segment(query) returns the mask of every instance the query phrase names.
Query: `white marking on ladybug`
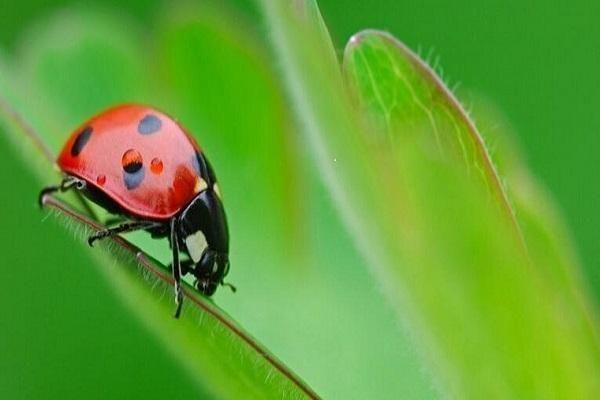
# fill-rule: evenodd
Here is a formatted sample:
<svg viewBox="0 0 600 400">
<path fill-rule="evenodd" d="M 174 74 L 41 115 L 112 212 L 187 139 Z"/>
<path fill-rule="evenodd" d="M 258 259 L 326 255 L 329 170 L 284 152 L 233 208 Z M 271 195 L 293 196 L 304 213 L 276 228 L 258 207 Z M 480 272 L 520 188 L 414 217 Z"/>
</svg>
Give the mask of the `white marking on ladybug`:
<svg viewBox="0 0 600 400">
<path fill-rule="evenodd" d="M 202 231 L 199 230 L 185 238 L 185 242 L 190 256 L 195 263 L 199 262 L 205 250 L 208 246 L 206 239 Z"/>
<path fill-rule="evenodd" d="M 194 192 L 197 194 L 206 189 L 208 186 L 205 180 L 199 177 L 196 177 L 195 187 L 194 188 Z"/>
</svg>

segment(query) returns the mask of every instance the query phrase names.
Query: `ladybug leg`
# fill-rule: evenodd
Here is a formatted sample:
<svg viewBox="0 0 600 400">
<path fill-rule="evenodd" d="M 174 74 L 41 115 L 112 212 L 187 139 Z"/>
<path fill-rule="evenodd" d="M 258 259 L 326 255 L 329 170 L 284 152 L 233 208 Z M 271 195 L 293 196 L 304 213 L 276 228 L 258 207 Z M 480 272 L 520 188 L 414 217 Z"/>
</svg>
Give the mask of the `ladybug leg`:
<svg viewBox="0 0 600 400">
<path fill-rule="evenodd" d="M 159 225 L 159 223 L 152 221 L 135 221 L 121 224 L 116 227 L 110 228 L 100 231 L 93 235 L 88 238 L 88 244 L 93 248 L 93 243 L 97 240 L 99 240 L 116 235 L 117 234 L 131 232 L 139 230 L 148 229 L 155 227 Z"/>
<path fill-rule="evenodd" d="M 45 196 L 59 191 L 62 192 L 68 191 L 72 188 L 76 188 L 80 190 L 84 189 L 86 185 L 85 181 L 75 177 L 71 176 L 67 176 L 62 180 L 60 184 L 48 186 L 41 190 L 38 198 L 38 202 L 41 208 L 43 205 Z"/>
<path fill-rule="evenodd" d="M 228 282 L 224 282 L 222 281 L 221 280 L 220 285 L 227 287 L 234 293 L 238 292 L 237 291 L 237 287 L 234 285 Z"/>
<path fill-rule="evenodd" d="M 180 260 L 181 276 L 185 276 L 189 273 L 193 272 L 194 262 L 190 259 Z M 169 268 L 173 268 L 173 264 L 169 264 Z"/>
<path fill-rule="evenodd" d="M 41 209 L 43 207 L 44 203 L 44 198 L 48 195 L 56 192 L 60 190 L 61 185 L 53 185 L 43 188 L 40 192 L 38 198 L 38 203 Z"/>
<path fill-rule="evenodd" d="M 171 219 L 170 226 L 170 240 L 173 254 L 172 271 L 174 282 L 175 293 L 176 311 L 174 317 L 179 318 L 183 302 L 183 294 L 181 286 L 181 266 L 179 258 L 179 241 L 177 233 L 177 218 L 175 217 Z"/>
<path fill-rule="evenodd" d="M 229 288 L 234 294 L 237 290 L 237 287 L 234 285 L 228 282 L 224 282 L 223 279 L 222 279 L 220 283 L 223 286 L 229 287 Z M 228 261 L 225 268 L 225 269 L 223 273 L 223 277 L 227 276 L 227 275 L 229 272 L 230 267 L 230 263 Z"/>
</svg>

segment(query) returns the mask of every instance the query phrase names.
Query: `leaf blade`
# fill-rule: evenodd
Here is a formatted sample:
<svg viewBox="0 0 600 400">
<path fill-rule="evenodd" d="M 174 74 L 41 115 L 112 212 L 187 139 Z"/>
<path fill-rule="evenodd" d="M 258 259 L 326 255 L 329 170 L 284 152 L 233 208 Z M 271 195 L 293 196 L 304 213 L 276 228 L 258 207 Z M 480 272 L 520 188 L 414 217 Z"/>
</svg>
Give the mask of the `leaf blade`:
<svg viewBox="0 0 600 400">
<path fill-rule="evenodd" d="M 214 393 L 227 398 L 268 398 L 272 397 L 295 398 L 319 398 L 316 394 L 300 379 L 224 313 L 208 300 L 200 296 L 194 288 L 184 285 L 185 300 L 188 305 L 183 310 L 180 319 L 166 324 L 164 311 L 174 307 L 170 296 L 164 296 L 161 300 L 166 307 L 161 307 L 162 315 L 142 312 L 147 320 L 151 318 L 155 321 L 147 321 L 154 327 L 161 324 L 164 335 L 173 335 L 174 331 L 181 330 L 180 325 L 197 325 L 186 308 L 198 309 L 201 313 L 201 328 L 206 329 L 208 334 L 198 335 L 193 332 L 185 332 L 174 337 L 191 335 L 196 346 L 192 347 L 189 340 L 186 344 L 188 348 L 178 355 L 188 360 L 186 364 L 195 364 L 194 370 L 205 372 L 202 380 L 205 384 L 209 382 L 213 383 L 221 381 L 216 385 L 208 385 Z M 171 287 L 173 282 L 170 274 L 165 267 L 159 265 L 138 248 L 120 237 L 109 239 L 131 256 L 150 275 Z M 253 356 L 263 360 L 247 360 L 241 357 L 229 367 L 220 365 L 215 354 L 223 355 L 223 349 L 231 349 L 237 345 L 210 345 L 206 340 L 213 340 L 219 335 L 211 325 L 215 325 L 239 341 Z M 44 200 L 44 205 L 55 210 L 94 231 L 102 230 L 103 226 L 71 209 L 66 205 L 52 196 L 46 196 Z M 132 287 L 138 283 L 118 282 L 118 286 L 127 287 L 122 293 L 126 293 L 137 290 Z M 210 360 L 206 361 L 206 355 L 200 354 L 212 348 L 213 354 Z M 117 265 L 123 269 L 132 269 L 132 264 L 128 265 Z M 222 368 L 220 376 L 214 372 Z M 115 268 L 109 273 L 114 276 Z M 190 357 L 194 352 L 196 357 Z M 234 358 L 224 362 L 231 362 Z"/>
<path fill-rule="evenodd" d="M 396 308 L 397 314 L 412 332 L 424 363 L 437 374 L 441 392 L 450 397 L 529 397 L 554 395 L 564 397 L 589 396 L 598 389 L 598 380 L 577 370 L 575 359 L 594 371 L 598 370 L 597 351 L 581 333 L 564 329 L 558 316 L 548 305 L 548 288 L 545 281 L 532 266 L 524 253 L 522 239 L 514 220 L 506 215 L 508 202 L 491 205 L 486 185 L 474 184 L 458 163 L 438 156 L 435 137 L 428 141 L 436 146 L 424 146 L 415 135 L 405 138 L 401 146 L 381 146 L 369 131 L 355 120 L 351 107 L 346 105 L 336 65 L 322 62 L 330 59 L 319 42 L 319 29 L 295 13 L 291 5 L 263 1 L 263 9 L 274 36 L 274 45 L 283 66 L 284 78 L 299 115 L 306 123 L 305 134 L 323 171 L 323 177 L 355 241 Z M 581 338 L 586 351 L 572 355 Z M 451 153 L 452 146 L 461 146 L 457 140 L 446 149 Z"/>
<path fill-rule="evenodd" d="M 485 145 L 482 137 L 461 104 L 431 68 L 402 43 L 387 33 L 375 30 L 365 30 L 354 35 L 349 41 L 344 52 L 343 71 L 346 81 L 360 100 L 358 105 L 370 121 L 377 120 L 379 115 L 384 114 L 384 121 L 375 122 L 376 131 L 386 131 L 388 136 L 387 142 L 392 145 L 397 141 L 403 141 L 397 136 L 419 135 L 418 141 L 424 140 L 428 149 L 439 152 L 443 156 L 449 154 L 458 163 L 464 163 L 467 173 L 474 175 L 488 188 L 514 227 L 516 233 L 522 241 L 522 233 L 507 195 Z M 371 97 L 375 97 L 377 101 L 365 101 Z"/>
<path fill-rule="evenodd" d="M 520 285 L 521 303 L 512 305 L 528 318 L 520 324 L 544 328 L 547 335 L 543 343 L 536 343 L 546 355 L 536 359 L 536 354 L 522 355 L 532 364 L 531 370 L 508 367 L 501 353 L 489 358 L 495 370 L 502 371 L 508 393 L 519 395 L 528 391 L 533 395 L 551 382 L 556 392 L 566 396 L 587 396 L 599 387 L 597 379 L 578 372 L 576 365 L 586 365 L 593 370 L 598 367 L 597 341 L 585 307 L 572 300 L 553 293 L 570 293 L 572 288 L 556 282 L 545 268 L 546 262 L 540 260 L 540 254 L 555 246 L 546 239 L 543 245 L 531 228 L 532 217 L 539 222 L 539 213 L 534 217 L 529 210 L 524 209 L 520 198 L 516 203 L 526 217 L 518 221 L 481 138 L 458 102 L 428 67 L 403 45 L 391 36 L 377 31 L 365 31 L 352 38 L 346 52 L 346 74 L 355 89 L 363 111 L 376 123 L 384 121 L 386 130 L 394 140 L 401 136 L 400 146 L 422 145 L 420 135 L 429 135 L 429 141 L 455 152 L 459 161 L 472 162 L 471 168 L 486 173 L 488 185 L 509 217 L 522 247 L 531 244 L 533 252 L 527 251 L 527 257 L 519 261 L 514 252 L 506 248 L 506 256 L 521 275 L 506 287 L 514 286 L 513 291 Z M 495 303 L 503 298 L 489 299 L 473 297 L 471 301 L 494 310 L 494 319 L 509 321 Z M 545 298 L 548 303 L 557 302 L 570 311 L 569 322 L 559 321 L 565 317 L 540 302 L 538 298 Z M 525 348 L 532 339 L 520 333 L 521 337 L 514 334 L 513 345 Z M 498 389 L 492 385 L 486 386 L 482 376 L 478 377 L 476 371 L 469 371 L 469 376 L 482 381 L 477 384 L 491 393 Z M 394 107 L 409 108 L 412 101 L 424 111 L 415 117 L 415 110 L 391 112 Z M 452 130 L 463 137 L 449 144 L 440 133 L 452 134 Z M 463 377 L 456 376 L 451 380 L 464 381 L 459 390 L 468 392 L 472 389 Z M 469 158 L 465 153 L 465 143 L 480 150 Z M 565 352 L 564 336 L 571 336 L 570 342 L 579 344 Z M 442 120 L 449 115 L 456 121 L 439 130 Z M 394 102 L 402 90 L 409 93 L 408 100 Z M 420 96 L 411 84 L 429 86 Z M 529 222 L 527 236 L 523 236 L 519 222 Z M 561 365 L 561 374 L 548 371 L 548 365 Z M 443 211 L 433 212 L 424 207 L 421 213 L 442 216 Z M 487 332 L 488 340 L 500 341 L 494 332 Z M 528 284 L 538 297 L 532 297 L 525 288 Z M 419 183 L 413 180 L 410 189 L 417 191 Z M 433 146 L 426 146 L 427 156 L 431 156 Z M 463 355 L 455 354 L 451 358 L 459 362 Z M 488 290 L 498 291 L 501 285 L 495 285 Z M 410 157 L 406 150 L 400 150 L 403 157 Z M 527 382 L 527 374 L 532 374 L 532 384 Z M 428 199 L 421 198 L 419 203 L 426 205 Z M 565 278 L 573 274 L 572 270 L 564 273 Z M 379 52 L 385 52 L 383 64 Z M 380 82 L 374 81 L 373 76 L 379 76 Z M 463 225 L 470 218 L 466 213 Z M 430 226 L 436 226 L 436 221 L 430 221 Z M 584 350 L 578 345 L 585 343 Z M 481 320 L 481 329 L 486 326 Z M 439 94 L 431 93 L 434 88 Z M 462 362 L 462 368 L 469 368 Z"/>
</svg>

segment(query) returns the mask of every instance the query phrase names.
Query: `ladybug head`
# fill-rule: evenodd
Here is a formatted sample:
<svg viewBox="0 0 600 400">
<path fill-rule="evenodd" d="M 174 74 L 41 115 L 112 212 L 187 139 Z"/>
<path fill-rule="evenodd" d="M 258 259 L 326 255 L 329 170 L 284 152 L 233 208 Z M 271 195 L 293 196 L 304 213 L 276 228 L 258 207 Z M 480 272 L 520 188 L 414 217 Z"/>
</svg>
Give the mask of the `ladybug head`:
<svg viewBox="0 0 600 400">
<path fill-rule="evenodd" d="M 224 284 L 223 279 L 229 271 L 230 264 L 228 255 L 224 253 L 220 253 L 209 250 L 203 254 L 202 260 L 196 265 L 196 277 L 198 290 L 207 296 L 213 295 L 219 284 Z"/>
<path fill-rule="evenodd" d="M 223 279 L 229 271 L 229 239 L 226 219 L 222 204 L 218 196 L 212 189 L 208 188 L 197 195 L 188 206 L 184 209 L 179 217 L 179 236 L 184 247 L 194 264 L 194 269 L 193 273 L 196 278 L 199 291 L 208 296 L 213 295 L 219 284 L 224 284 Z"/>
</svg>

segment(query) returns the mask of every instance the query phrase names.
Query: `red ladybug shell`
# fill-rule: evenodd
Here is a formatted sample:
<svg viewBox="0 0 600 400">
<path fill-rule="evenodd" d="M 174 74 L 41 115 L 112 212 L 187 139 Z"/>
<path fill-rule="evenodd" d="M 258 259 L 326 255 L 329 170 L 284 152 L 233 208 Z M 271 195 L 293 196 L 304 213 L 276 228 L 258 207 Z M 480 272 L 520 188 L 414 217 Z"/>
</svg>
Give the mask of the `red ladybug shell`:
<svg viewBox="0 0 600 400">
<path fill-rule="evenodd" d="M 157 220 L 167 220 L 183 209 L 199 192 L 207 187 L 207 183 L 202 177 L 200 163 L 204 163 L 204 159 L 196 142 L 170 117 L 152 108 L 140 105 L 128 104 L 108 109 L 87 121 L 69 137 L 56 162 L 62 171 L 80 178 L 101 191 L 128 213 L 141 218 Z"/>
</svg>

